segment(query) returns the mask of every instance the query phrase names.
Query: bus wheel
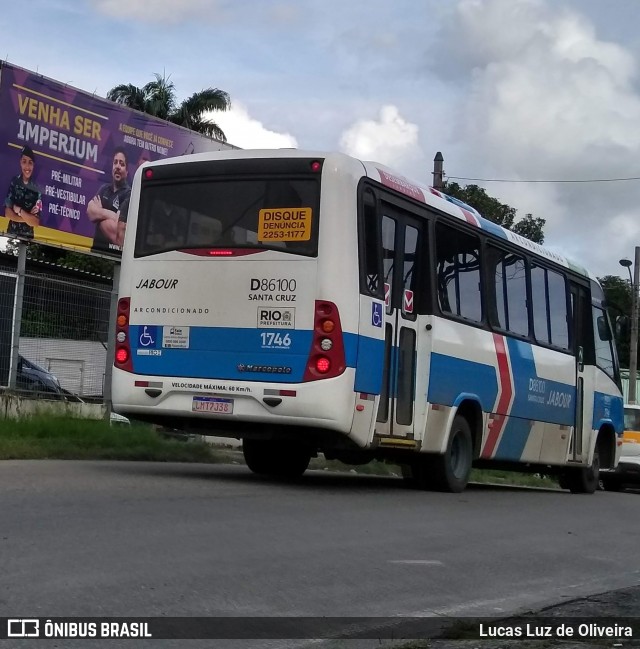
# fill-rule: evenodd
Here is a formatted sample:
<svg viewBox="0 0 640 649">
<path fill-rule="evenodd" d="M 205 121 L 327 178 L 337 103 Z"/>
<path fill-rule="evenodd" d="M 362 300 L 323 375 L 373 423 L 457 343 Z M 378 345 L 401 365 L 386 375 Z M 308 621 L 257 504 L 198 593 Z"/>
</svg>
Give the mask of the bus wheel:
<svg viewBox="0 0 640 649">
<path fill-rule="evenodd" d="M 454 419 L 446 451 L 443 455 L 436 455 L 431 458 L 431 483 L 436 490 L 458 493 L 464 490 L 468 482 L 473 460 L 473 448 L 471 431 L 468 421 L 463 416 L 457 415 Z"/>
<path fill-rule="evenodd" d="M 271 474 L 282 478 L 293 479 L 302 476 L 307 469 L 309 465 L 311 457 L 311 449 L 305 445 L 301 444 L 284 443 L 276 447 L 276 454 L 272 467 Z"/>
<path fill-rule="evenodd" d="M 600 465 L 598 448 L 597 445 L 594 454 L 592 466 L 580 468 L 570 468 L 566 470 L 560 478 L 559 483 L 562 488 L 568 489 L 573 493 L 580 493 L 593 494 L 597 490 L 599 483 L 599 469 Z"/>
<path fill-rule="evenodd" d="M 242 445 L 243 453 L 246 465 L 254 473 L 263 475 L 267 475 L 273 471 L 273 461 L 274 457 L 273 448 L 273 442 L 263 440 L 249 439 L 244 439 Z"/>
</svg>

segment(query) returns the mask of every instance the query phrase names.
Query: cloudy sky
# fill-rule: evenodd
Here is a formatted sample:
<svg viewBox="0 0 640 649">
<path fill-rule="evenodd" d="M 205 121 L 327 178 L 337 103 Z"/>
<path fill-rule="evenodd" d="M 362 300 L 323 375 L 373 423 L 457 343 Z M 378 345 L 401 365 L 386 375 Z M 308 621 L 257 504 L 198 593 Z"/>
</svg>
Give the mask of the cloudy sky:
<svg viewBox="0 0 640 649">
<path fill-rule="evenodd" d="M 209 86 L 226 90 L 233 100 L 232 112 L 215 116 L 230 142 L 241 147 L 290 147 L 340 151 L 390 165 L 411 178 L 430 183 L 435 152 L 443 152 L 447 177 L 464 185 L 473 182 L 518 210 L 518 218 L 528 213 L 546 219 L 546 244 L 591 268 L 598 275 L 627 273 L 617 262 L 622 257 L 632 258 L 640 239 L 640 0 L 291 0 L 31 0 L 27 3 L 5 3 L 0 18 L 1 56 L 12 63 L 101 96 L 118 83 L 146 84 L 157 73 L 166 73 L 175 84 L 180 99 Z"/>
</svg>

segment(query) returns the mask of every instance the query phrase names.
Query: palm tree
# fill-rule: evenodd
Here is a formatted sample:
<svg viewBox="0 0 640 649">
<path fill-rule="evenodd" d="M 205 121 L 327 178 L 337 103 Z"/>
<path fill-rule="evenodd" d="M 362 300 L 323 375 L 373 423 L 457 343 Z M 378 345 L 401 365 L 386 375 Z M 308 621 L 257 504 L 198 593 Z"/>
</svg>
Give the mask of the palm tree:
<svg viewBox="0 0 640 649">
<path fill-rule="evenodd" d="M 115 102 L 179 125 L 210 137 L 226 142 L 226 136 L 220 127 L 213 121 L 204 115 L 209 111 L 224 111 L 230 109 L 231 101 L 228 93 L 216 88 L 208 88 L 194 94 L 178 105 L 174 83 L 168 77 L 155 73 L 155 79 L 140 88 L 130 84 L 121 84 L 111 89 L 107 94 L 107 98 Z"/>
</svg>

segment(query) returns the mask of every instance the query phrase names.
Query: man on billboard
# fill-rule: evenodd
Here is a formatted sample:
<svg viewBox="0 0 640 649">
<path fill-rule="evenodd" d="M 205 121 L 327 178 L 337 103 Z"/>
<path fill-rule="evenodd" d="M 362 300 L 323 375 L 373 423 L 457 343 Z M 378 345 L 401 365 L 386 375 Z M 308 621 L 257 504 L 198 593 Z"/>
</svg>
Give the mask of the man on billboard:
<svg viewBox="0 0 640 649">
<path fill-rule="evenodd" d="M 96 225 L 91 251 L 109 252 L 114 250 L 119 251 L 122 241 L 122 233 L 119 224 L 122 209 L 127 205 L 131 189 L 127 181 L 128 176 L 126 151 L 121 147 L 117 147 L 114 151 L 112 162 L 112 181 L 102 186 L 94 198 L 89 201 L 87 208 L 87 215 L 90 221 Z"/>
<path fill-rule="evenodd" d="M 6 234 L 32 239 L 34 235 L 34 227 L 39 225 L 42 211 L 42 194 L 33 179 L 35 161 L 33 150 L 28 146 L 24 146 L 21 151 L 20 160 L 20 173 L 11 179 L 5 202 L 5 217 L 10 220 Z"/>
</svg>

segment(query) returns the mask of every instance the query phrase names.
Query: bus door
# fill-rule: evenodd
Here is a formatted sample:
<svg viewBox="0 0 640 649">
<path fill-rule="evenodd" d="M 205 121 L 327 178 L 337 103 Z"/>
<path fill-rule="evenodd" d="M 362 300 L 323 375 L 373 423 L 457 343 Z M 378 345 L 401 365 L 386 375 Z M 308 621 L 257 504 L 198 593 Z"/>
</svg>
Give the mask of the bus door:
<svg viewBox="0 0 640 649">
<path fill-rule="evenodd" d="M 385 306 L 385 351 L 383 381 L 377 417 L 376 433 L 412 439 L 414 431 L 414 414 L 418 331 L 417 326 L 418 305 L 423 302 L 417 290 L 419 283 L 425 223 L 397 209 L 383 203 L 381 228 L 382 238 Z"/>
<path fill-rule="evenodd" d="M 591 428 L 592 403 L 585 403 L 585 381 L 589 381 L 591 377 L 585 373 L 585 353 L 590 357 L 588 342 L 591 336 L 590 332 L 591 322 L 591 305 L 589 293 L 585 287 L 571 283 L 571 301 L 573 313 L 574 348 L 576 359 L 576 389 L 574 429 L 569 452 L 568 460 L 580 462 L 583 458 L 583 453 L 587 454 L 589 449 L 584 447 L 588 439 L 584 439 L 585 424 Z"/>
</svg>

